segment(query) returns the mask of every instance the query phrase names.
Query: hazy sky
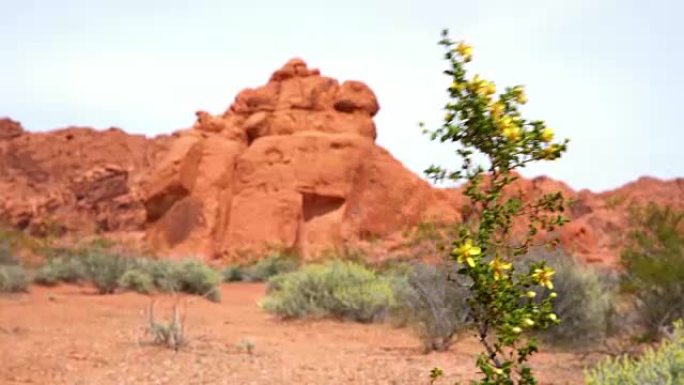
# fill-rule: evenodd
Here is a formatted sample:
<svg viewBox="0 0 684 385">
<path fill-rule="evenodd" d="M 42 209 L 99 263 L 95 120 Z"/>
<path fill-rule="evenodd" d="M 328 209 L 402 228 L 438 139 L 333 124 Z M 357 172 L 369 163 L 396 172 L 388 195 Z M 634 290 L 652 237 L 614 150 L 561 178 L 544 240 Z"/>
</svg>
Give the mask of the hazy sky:
<svg viewBox="0 0 684 385">
<path fill-rule="evenodd" d="M 441 72 L 446 67 L 438 44 L 440 29 L 448 26 L 454 38 L 465 39 L 476 47 L 472 69 L 502 85 L 526 84 L 530 102 L 526 108 L 527 117 L 545 119 L 559 136 L 572 138 L 568 154 L 561 160 L 527 170 L 526 175 L 546 174 L 567 181 L 573 188 L 609 189 L 646 174 L 666 178 L 684 176 L 684 128 L 681 124 L 684 57 L 684 3 L 677 1 L 586 0 L 354 1 L 266 1 L 26 0 L 0 0 L 3 21 L 0 25 L 0 115 L 17 119 L 29 130 L 45 130 L 74 124 L 104 128 L 118 126 L 129 132 L 153 135 L 191 126 L 198 108 L 221 114 L 241 89 L 265 84 L 271 73 L 291 57 L 300 57 L 330 77 L 365 81 L 375 92 L 382 108 L 376 118 L 378 142 L 418 174 L 431 163 L 454 163 L 453 148 L 429 142 L 416 125 L 421 120 L 435 126 L 441 120 L 449 81 Z"/>
</svg>

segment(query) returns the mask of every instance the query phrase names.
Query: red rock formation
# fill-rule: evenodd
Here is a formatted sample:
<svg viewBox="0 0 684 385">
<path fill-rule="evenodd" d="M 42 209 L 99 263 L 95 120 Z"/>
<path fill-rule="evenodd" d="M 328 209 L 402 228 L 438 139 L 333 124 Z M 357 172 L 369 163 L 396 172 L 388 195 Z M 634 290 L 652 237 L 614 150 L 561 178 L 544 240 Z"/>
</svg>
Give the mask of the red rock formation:
<svg viewBox="0 0 684 385">
<path fill-rule="evenodd" d="M 14 138 L 20 136 L 25 132 L 19 123 L 8 118 L 0 118 L 0 140 L 6 140 Z"/>
<path fill-rule="evenodd" d="M 145 224 L 145 212 L 135 189 L 143 171 L 149 168 L 155 161 L 156 154 L 164 148 L 164 139 L 150 140 L 142 136 L 129 135 L 118 129 L 99 131 L 88 128 L 73 127 L 50 132 L 22 134 L 23 130 L 18 123 L 12 122 L 19 128 L 10 130 L 21 134 L 0 139 L 0 222 L 43 236 L 48 228 L 57 226 L 61 231 L 82 230 L 86 232 L 142 229 Z"/>
<path fill-rule="evenodd" d="M 153 246 L 174 254 L 229 255 L 242 250 L 259 250 L 269 243 L 297 249 L 305 255 L 313 255 L 329 247 L 375 235 L 382 236 L 408 227 L 431 215 L 443 219 L 457 217 L 457 205 L 444 192 L 432 188 L 424 181 L 412 174 L 386 152 L 374 144 L 376 133 L 372 118 L 379 108 L 373 92 L 362 82 L 349 81 L 339 85 L 336 80 L 321 76 L 318 70 L 310 70 L 302 60 L 294 59 L 273 74 L 266 86 L 242 91 L 223 116 L 212 116 L 202 111 L 197 112 L 198 119 L 192 130 L 180 134 L 147 183 L 145 204 L 150 222 L 148 238 Z"/>
</svg>

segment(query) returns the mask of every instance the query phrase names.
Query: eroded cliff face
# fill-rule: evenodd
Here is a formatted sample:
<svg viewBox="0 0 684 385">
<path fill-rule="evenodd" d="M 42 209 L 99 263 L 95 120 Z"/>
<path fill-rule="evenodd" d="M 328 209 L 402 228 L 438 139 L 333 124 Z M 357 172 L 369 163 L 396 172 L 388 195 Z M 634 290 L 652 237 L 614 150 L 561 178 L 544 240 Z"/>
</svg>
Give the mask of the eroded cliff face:
<svg viewBox="0 0 684 385">
<path fill-rule="evenodd" d="M 152 138 L 129 134 L 115 128 L 102 131 L 74 126 L 45 133 L 27 133 L 18 122 L 0 118 L 0 223 L 38 236 L 68 234 L 97 234 L 138 242 L 162 255 L 239 259 L 272 246 L 291 248 L 311 259 L 327 249 L 366 242 L 387 250 L 401 246 L 404 231 L 423 222 L 460 222 L 470 211 L 460 191 L 434 188 L 404 167 L 385 150 L 375 144 L 376 128 L 373 119 L 379 108 L 375 95 L 364 83 L 353 81 L 340 82 L 308 67 L 303 61 L 294 58 L 273 74 L 266 85 L 240 92 L 225 113 L 215 116 L 199 110 L 194 126 L 167 136 Z M 531 199 L 547 192 L 561 190 L 571 201 L 567 214 L 573 221 L 551 235 L 560 238 L 562 248 L 588 262 L 615 265 L 630 226 L 629 205 L 653 202 L 684 210 L 684 178 L 664 181 L 646 177 L 615 190 L 597 194 L 586 190 L 575 192 L 561 182 L 543 177 L 518 180 L 512 189 Z"/>
<path fill-rule="evenodd" d="M 145 211 L 137 188 L 142 176 L 156 161 L 156 156 L 165 149 L 166 138 L 162 137 L 152 140 L 142 136 L 130 135 L 116 128 L 100 131 L 82 127 L 71 127 L 43 133 L 26 133 L 18 123 L 8 119 L 0 119 L 0 223 L 40 236 L 57 233 L 128 231 L 143 230 L 146 224 Z"/>
</svg>

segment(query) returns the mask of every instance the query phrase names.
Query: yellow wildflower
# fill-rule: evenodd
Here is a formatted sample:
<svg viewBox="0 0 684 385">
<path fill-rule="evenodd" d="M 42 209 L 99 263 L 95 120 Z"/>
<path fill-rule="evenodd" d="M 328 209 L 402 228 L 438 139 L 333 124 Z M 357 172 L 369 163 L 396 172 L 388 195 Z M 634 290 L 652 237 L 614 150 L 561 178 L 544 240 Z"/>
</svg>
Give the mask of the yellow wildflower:
<svg viewBox="0 0 684 385">
<path fill-rule="evenodd" d="M 489 264 L 493 271 L 495 281 L 503 277 L 506 277 L 505 271 L 511 269 L 512 265 L 511 263 L 501 260 L 498 254 Z"/>
<path fill-rule="evenodd" d="M 468 87 L 471 91 L 475 93 L 480 94 L 480 87 L 481 89 L 483 83 L 483 79 L 480 79 L 479 74 L 475 74 L 468 84 Z"/>
<path fill-rule="evenodd" d="M 503 128 L 502 133 L 508 140 L 513 141 L 517 141 L 520 137 L 521 131 L 519 127 L 512 125 Z"/>
<path fill-rule="evenodd" d="M 555 292 L 551 292 L 553 293 L 550 293 L 549 297 L 552 299 L 558 298 L 557 297 L 557 293 Z"/>
<path fill-rule="evenodd" d="M 497 119 L 503 114 L 505 108 L 504 104 L 500 101 L 497 101 L 490 106 L 491 116 Z"/>
<path fill-rule="evenodd" d="M 514 333 L 518 334 L 522 332 L 522 329 L 520 327 L 516 326 L 511 329 Z"/>
<path fill-rule="evenodd" d="M 510 116 L 504 116 L 497 122 L 500 128 L 503 129 L 504 129 L 511 126 L 512 124 L 512 120 Z"/>
<path fill-rule="evenodd" d="M 526 294 L 527 297 L 530 298 L 535 298 L 537 294 L 535 293 L 537 292 L 532 291 L 528 291 Z"/>
<path fill-rule="evenodd" d="M 497 375 L 503 375 L 504 372 L 503 371 L 501 368 L 495 368 L 494 371 Z"/>
<path fill-rule="evenodd" d="M 491 95 L 495 93 L 496 93 L 496 88 L 495 83 L 484 80 L 482 83 L 481 88 L 481 92 L 485 95 Z"/>
<path fill-rule="evenodd" d="M 558 158 L 558 146 L 554 144 L 548 147 L 543 150 L 545 158 L 545 159 L 552 160 Z"/>
<path fill-rule="evenodd" d="M 471 267 L 475 267 L 475 262 L 473 257 L 481 254 L 481 248 L 473 245 L 471 239 L 467 239 L 463 244 L 456 248 L 452 250 L 452 255 L 456 255 L 458 263 L 467 263 Z"/>
<path fill-rule="evenodd" d="M 553 140 L 554 134 L 553 130 L 549 128 L 544 128 L 541 133 L 541 139 L 545 142 L 550 142 Z"/>
<path fill-rule="evenodd" d="M 456 81 L 454 81 L 451 86 L 450 89 L 461 91 L 463 91 L 464 88 L 465 90 L 465 85 L 464 83 L 460 83 Z"/>
<path fill-rule="evenodd" d="M 527 318 L 523 320 L 523 324 L 526 326 L 531 327 L 535 325 L 534 321 L 528 318 Z"/>
<path fill-rule="evenodd" d="M 551 313 L 547 316 L 551 321 L 556 322 L 558 319 L 557 315 L 553 313 Z"/>
<path fill-rule="evenodd" d="M 528 100 L 523 88 L 521 86 L 517 86 L 513 88 L 513 93 L 516 101 L 520 104 L 525 104 Z"/>
<path fill-rule="evenodd" d="M 541 285 L 546 287 L 551 290 L 553 289 L 553 285 L 552 278 L 556 271 L 547 266 L 541 269 L 535 269 L 532 275 L 535 281 Z"/>
<path fill-rule="evenodd" d="M 463 57 L 466 62 L 471 60 L 472 56 L 473 48 L 469 45 L 462 41 L 461 40 L 455 49 L 456 52 Z"/>
</svg>

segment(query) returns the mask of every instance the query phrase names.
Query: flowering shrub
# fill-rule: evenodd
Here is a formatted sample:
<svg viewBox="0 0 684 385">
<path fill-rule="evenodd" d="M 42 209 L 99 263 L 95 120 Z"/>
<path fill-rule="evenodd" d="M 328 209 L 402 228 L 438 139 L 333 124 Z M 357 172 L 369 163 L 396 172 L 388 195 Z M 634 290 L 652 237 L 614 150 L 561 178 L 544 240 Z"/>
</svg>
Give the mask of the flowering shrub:
<svg viewBox="0 0 684 385">
<path fill-rule="evenodd" d="M 526 203 L 506 189 L 517 178 L 512 172 L 516 169 L 537 161 L 558 159 L 566 149 L 568 141 L 554 142 L 554 132 L 542 120 L 526 120 L 521 115 L 519 107 L 528 101 L 522 86 L 509 87 L 497 94 L 496 84 L 477 75 L 468 78 L 465 67 L 472 58 L 473 48 L 464 43 L 451 41 L 445 29 L 440 45 L 444 46 L 449 67 L 445 72 L 452 80 L 443 125 L 430 133 L 432 139 L 444 142 L 456 142 L 460 145 L 457 151 L 464 162 L 459 170 L 450 170 L 433 165 L 425 172 L 436 181 L 467 179 L 464 193 L 471 201 L 474 211 L 472 225 L 462 227 L 450 256 L 459 264 L 458 273 L 465 277 L 471 293 L 468 302 L 471 316 L 484 351 L 478 356 L 476 364 L 482 375 L 478 384 L 537 384 L 532 371 L 525 363 L 538 348 L 534 338 L 528 337 L 531 331 L 560 323 L 559 317 L 552 311 L 555 296 L 553 280 L 555 272 L 543 260 L 530 264 L 527 270 L 517 272 L 511 262 L 512 257 L 526 253 L 540 231 L 551 230 L 567 221 L 562 215 L 564 200 L 560 193 L 547 194 Z M 513 241 L 511 235 L 513 224 L 518 219 L 527 224 L 527 231 L 522 240 Z M 435 378 L 441 371 L 433 370 L 430 377 Z M 484 164 L 476 164 L 475 159 L 485 159 Z"/>
</svg>

